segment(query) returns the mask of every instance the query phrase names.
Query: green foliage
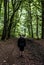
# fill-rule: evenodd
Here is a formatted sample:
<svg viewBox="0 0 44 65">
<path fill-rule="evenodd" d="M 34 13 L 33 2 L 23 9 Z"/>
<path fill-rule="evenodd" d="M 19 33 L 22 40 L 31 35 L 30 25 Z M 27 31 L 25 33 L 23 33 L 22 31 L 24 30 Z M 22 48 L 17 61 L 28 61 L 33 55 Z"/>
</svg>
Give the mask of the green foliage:
<svg viewBox="0 0 44 65">
<path fill-rule="evenodd" d="M 38 34 L 40 39 L 41 38 L 41 33 L 42 33 L 41 28 L 42 28 L 42 8 L 41 8 L 41 1 L 40 0 L 38 1 L 38 0 L 26 0 L 22 2 L 22 3 L 18 11 L 15 13 L 15 15 L 14 15 L 13 24 L 12 24 L 12 28 L 11 28 L 11 35 L 12 37 L 18 37 L 19 36 L 19 34 L 22 34 L 22 35 L 25 34 L 26 37 L 32 37 L 31 24 L 32 23 L 32 28 L 33 28 L 33 36 L 34 38 L 37 38 L 37 36 L 36 36 L 36 28 L 37 26 L 36 26 L 37 25 L 37 21 L 38 21 Z M 13 3 L 12 0 L 9 1 L 9 21 L 13 12 L 13 6 L 15 10 L 17 6 L 19 6 L 18 3 L 19 3 L 19 0 L 13 0 Z M 0 7 L 1 8 L 0 11 L 1 11 L 1 15 L 0 15 L 1 19 L 0 19 L 0 36 L 2 34 L 2 30 L 3 30 L 4 12 L 3 11 L 4 11 L 4 7 L 3 6 L 1 7 L 2 4 L 2 0 L 0 0 L 1 3 L 0 3 Z M 37 16 L 38 16 L 38 20 L 37 20 Z M 32 18 L 30 17 L 31 14 Z M 30 11 L 30 8 L 31 8 L 31 11 Z M 21 1 L 21 0 L 20 1 Z"/>
</svg>

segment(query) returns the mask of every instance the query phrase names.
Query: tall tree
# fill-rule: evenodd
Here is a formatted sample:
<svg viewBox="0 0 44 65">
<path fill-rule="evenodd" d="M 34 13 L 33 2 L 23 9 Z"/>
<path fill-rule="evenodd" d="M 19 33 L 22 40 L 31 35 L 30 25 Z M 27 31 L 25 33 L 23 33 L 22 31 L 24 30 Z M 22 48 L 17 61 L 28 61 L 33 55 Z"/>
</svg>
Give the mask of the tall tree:
<svg viewBox="0 0 44 65">
<path fill-rule="evenodd" d="M 12 25 L 13 21 L 12 23 L 15 13 L 16 13 L 16 10 L 17 12 L 20 6 L 23 1 L 24 0 L 12 0 L 13 12 L 10 19 L 9 18 L 9 0 L 4 0 L 4 26 L 2 36 L 2 38 L 0 39 L 5 40 L 7 38 L 5 37 L 10 38 L 10 34 Z M 8 22 L 10 22 L 9 25 L 8 27 Z M 7 15 L 8 15 L 8 16 L 7 17 Z"/>
<path fill-rule="evenodd" d="M 32 23 L 32 19 L 31 8 L 31 1 L 29 1 L 29 9 L 30 13 L 29 16 L 30 14 L 30 19 L 31 31 L 31 36 L 33 39 L 33 30 Z"/>
<path fill-rule="evenodd" d="M 10 38 L 10 34 L 12 25 L 13 21 L 12 23 L 15 13 L 16 13 L 16 10 L 17 12 L 23 0 L 17 1 L 15 0 L 15 2 L 13 4 L 13 13 L 10 19 L 10 23 L 8 29 L 8 38 Z M 13 2 L 13 0 L 11 1 Z"/>
<path fill-rule="evenodd" d="M 44 40 L 44 0 L 41 1 L 42 7 L 42 37 Z"/>
<path fill-rule="evenodd" d="M 9 20 L 9 0 L 7 0 L 7 19 L 8 23 L 7 24 L 7 28 L 6 37 L 5 38 L 7 39 L 8 30 Z"/>
<path fill-rule="evenodd" d="M 38 33 L 38 14 L 36 9 L 36 24 L 37 22 L 36 28 L 36 32 L 37 38 L 39 38 Z"/>
<path fill-rule="evenodd" d="M 0 39 L 4 40 L 6 36 L 7 30 L 7 23 L 8 25 L 7 16 L 7 0 L 4 0 L 4 26 L 2 36 L 2 38 Z"/>
</svg>

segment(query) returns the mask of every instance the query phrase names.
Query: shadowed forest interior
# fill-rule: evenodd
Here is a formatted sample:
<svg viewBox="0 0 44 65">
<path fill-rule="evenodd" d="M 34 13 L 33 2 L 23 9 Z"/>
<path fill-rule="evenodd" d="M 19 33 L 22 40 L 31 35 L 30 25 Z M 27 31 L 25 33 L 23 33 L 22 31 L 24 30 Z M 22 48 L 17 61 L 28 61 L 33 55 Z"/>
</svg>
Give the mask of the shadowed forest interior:
<svg viewBox="0 0 44 65">
<path fill-rule="evenodd" d="M 0 65 L 6 65 L 2 63 L 4 62 L 2 61 L 6 60 L 8 64 L 9 65 L 44 65 L 44 0 L 0 0 Z M 24 55 L 25 55 L 25 59 L 23 58 L 19 58 L 19 61 L 17 57 L 19 55 L 19 51 L 17 47 L 17 43 L 19 42 L 17 42 L 19 37 L 21 36 L 19 35 L 25 35 L 26 43 L 26 47 L 24 51 L 25 52 Z M 8 56 L 8 60 L 7 58 Z M 22 64 L 23 63 L 25 64 Z"/>
<path fill-rule="evenodd" d="M 36 0 L 31 0 L 33 1 L 29 0 L 22 0 L 24 1 L 20 0 L 16 1 L 18 0 L 10 0 L 6 1 L 4 0 L 0 0 L 0 38 L 4 39 L 2 38 L 6 39 L 5 38 L 15 37 L 19 37 L 20 33 L 22 35 L 24 35 L 28 38 L 44 38 L 44 32 L 43 34 L 44 30 L 44 24 L 43 26 L 44 22 L 44 21 L 43 17 L 44 18 L 43 14 L 44 16 L 44 11 L 43 7 L 44 7 L 43 1 L 39 0 L 40 1 Z"/>
</svg>

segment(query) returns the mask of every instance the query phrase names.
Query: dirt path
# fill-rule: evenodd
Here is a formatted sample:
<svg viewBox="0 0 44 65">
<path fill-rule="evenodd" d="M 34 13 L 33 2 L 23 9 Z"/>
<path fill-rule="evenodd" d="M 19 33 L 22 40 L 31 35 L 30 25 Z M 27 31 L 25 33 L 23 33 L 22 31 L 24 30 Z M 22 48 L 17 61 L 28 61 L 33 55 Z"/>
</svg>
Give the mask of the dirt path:
<svg viewBox="0 0 44 65">
<path fill-rule="evenodd" d="M 44 65 L 44 49 L 41 45 L 36 43 L 33 41 L 27 40 L 26 43 L 27 43 L 24 51 L 24 57 L 20 57 L 19 54 L 19 50 L 17 46 L 17 40 L 15 39 L 11 39 L 6 41 L 0 42 L 0 65 Z"/>
</svg>

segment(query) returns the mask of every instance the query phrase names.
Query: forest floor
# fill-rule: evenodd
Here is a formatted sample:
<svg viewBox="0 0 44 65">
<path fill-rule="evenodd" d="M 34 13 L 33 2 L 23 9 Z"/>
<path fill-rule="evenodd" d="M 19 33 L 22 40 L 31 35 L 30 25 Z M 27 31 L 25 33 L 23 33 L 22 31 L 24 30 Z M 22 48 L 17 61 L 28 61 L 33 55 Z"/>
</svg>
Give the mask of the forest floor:
<svg viewBox="0 0 44 65">
<path fill-rule="evenodd" d="M 24 52 L 24 57 L 20 57 L 19 52 L 19 50 L 17 46 L 17 40 L 19 39 L 11 39 L 4 41 L 0 41 L 0 65 L 44 65 L 44 40 L 42 39 L 43 40 L 39 40 L 31 39 L 31 41 L 28 39 L 26 39 L 26 46 Z"/>
</svg>

